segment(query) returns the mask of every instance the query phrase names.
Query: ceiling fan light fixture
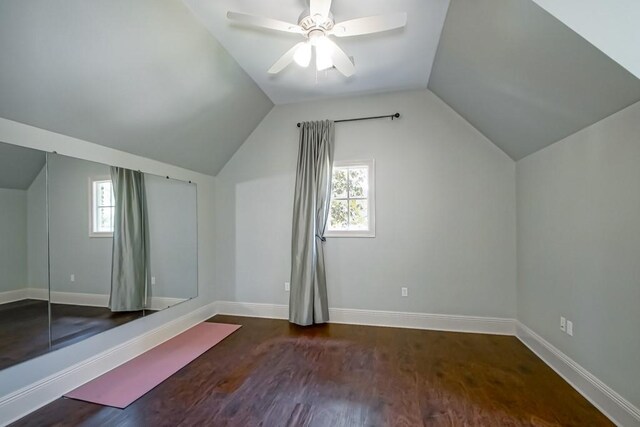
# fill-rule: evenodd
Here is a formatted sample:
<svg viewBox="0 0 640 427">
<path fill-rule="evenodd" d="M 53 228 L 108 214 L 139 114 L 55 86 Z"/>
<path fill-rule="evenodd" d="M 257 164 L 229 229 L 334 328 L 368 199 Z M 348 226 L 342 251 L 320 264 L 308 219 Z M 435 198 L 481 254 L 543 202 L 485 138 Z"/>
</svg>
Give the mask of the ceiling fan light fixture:
<svg viewBox="0 0 640 427">
<path fill-rule="evenodd" d="M 300 66 L 305 68 L 309 66 L 311 60 L 312 52 L 311 44 L 308 42 L 299 46 L 296 50 L 294 57 L 295 62 Z"/>
<path fill-rule="evenodd" d="M 315 50 L 316 69 L 320 71 L 334 67 L 347 78 L 352 76 L 355 72 L 354 62 L 340 46 L 328 37 L 350 37 L 383 32 L 405 27 L 407 20 L 407 16 L 404 12 L 378 16 L 372 16 L 353 19 L 336 23 L 331 10 L 332 0 L 308 0 L 309 8 L 302 12 L 297 25 L 275 19 L 228 11 L 227 15 L 228 19 L 238 24 L 297 34 L 307 39 L 298 43 L 282 55 L 268 70 L 269 74 L 277 74 L 293 62 L 308 68 Z"/>
<path fill-rule="evenodd" d="M 326 38 L 322 37 L 317 39 L 315 46 L 316 60 L 316 67 L 318 71 L 322 71 L 333 67 L 333 61 L 331 55 L 331 46 L 326 42 Z"/>
</svg>

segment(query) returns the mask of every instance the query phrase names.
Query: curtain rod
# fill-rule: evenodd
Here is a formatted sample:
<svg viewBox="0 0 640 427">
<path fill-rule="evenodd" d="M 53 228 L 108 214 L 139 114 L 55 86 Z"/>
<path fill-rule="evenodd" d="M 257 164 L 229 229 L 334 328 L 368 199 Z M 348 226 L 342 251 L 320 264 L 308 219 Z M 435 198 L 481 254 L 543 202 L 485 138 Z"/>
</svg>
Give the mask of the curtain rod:
<svg viewBox="0 0 640 427">
<path fill-rule="evenodd" d="M 345 119 L 337 120 L 333 121 L 336 123 L 345 122 L 358 121 L 369 120 L 386 118 L 390 118 L 393 120 L 400 117 L 400 113 L 397 113 L 389 115 L 376 116 L 357 118 Z M 297 123 L 297 127 L 301 127 L 301 123 Z"/>
</svg>

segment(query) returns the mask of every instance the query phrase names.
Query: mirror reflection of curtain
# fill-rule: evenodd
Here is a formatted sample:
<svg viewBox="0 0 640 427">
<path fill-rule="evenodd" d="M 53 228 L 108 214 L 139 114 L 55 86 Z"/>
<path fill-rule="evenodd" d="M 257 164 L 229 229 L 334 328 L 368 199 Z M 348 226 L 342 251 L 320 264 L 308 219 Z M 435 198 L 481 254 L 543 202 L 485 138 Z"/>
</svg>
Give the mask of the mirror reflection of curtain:
<svg viewBox="0 0 640 427">
<path fill-rule="evenodd" d="M 147 282 L 149 263 L 149 238 L 148 217 L 144 174 L 140 172 L 117 167 L 111 167 L 111 176 L 115 200 L 115 211 L 113 241 L 111 285 L 109 308 L 113 311 L 135 311 L 145 309 L 146 302 Z"/>
</svg>

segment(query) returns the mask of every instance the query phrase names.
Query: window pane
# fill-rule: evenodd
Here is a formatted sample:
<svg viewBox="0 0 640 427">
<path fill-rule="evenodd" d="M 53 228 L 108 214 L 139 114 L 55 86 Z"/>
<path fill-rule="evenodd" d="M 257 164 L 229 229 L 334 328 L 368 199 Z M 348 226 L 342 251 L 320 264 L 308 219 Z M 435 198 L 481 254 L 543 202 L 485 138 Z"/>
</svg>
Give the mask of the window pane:
<svg viewBox="0 0 640 427">
<path fill-rule="evenodd" d="M 332 200 L 330 208 L 329 221 L 328 230 L 347 230 L 349 225 L 348 214 L 348 202 L 345 200 Z"/>
<path fill-rule="evenodd" d="M 113 201 L 113 197 L 112 186 L 110 181 L 100 181 L 95 183 L 96 189 L 95 188 L 96 194 L 96 204 L 98 207 L 103 206 L 112 206 L 114 205 Z"/>
<path fill-rule="evenodd" d="M 368 167 L 361 167 L 359 168 L 350 168 L 348 172 L 349 177 L 348 181 L 348 192 L 350 198 L 358 198 L 362 197 L 364 198 L 368 197 Z"/>
<path fill-rule="evenodd" d="M 348 182 L 347 177 L 348 169 L 333 169 L 332 186 L 332 198 L 347 198 L 347 190 Z"/>
<path fill-rule="evenodd" d="M 113 232 L 114 228 L 114 207 L 98 207 L 96 214 L 97 214 L 96 218 L 95 231 L 101 233 Z"/>
<path fill-rule="evenodd" d="M 349 230 L 368 230 L 369 226 L 368 221 L 368 200 L 349 200 Z"/>
</svg>

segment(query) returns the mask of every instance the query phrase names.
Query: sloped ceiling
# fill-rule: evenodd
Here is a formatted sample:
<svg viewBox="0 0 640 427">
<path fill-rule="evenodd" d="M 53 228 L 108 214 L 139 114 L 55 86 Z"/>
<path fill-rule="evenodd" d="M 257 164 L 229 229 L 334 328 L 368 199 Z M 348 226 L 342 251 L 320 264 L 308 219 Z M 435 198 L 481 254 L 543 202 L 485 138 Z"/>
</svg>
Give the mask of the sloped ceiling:
<svg viewBox="0 0 640 427">
<path fill-rule="evenodd" d="M 46 157 L 44 152 L 4 143 L 0 143 L 0 189 L 17 189 L 24 190 L 28 189 L 31 184 L 45 165 Z"/>
<path fill-rule="evenodd" d="M 582 0 L 533 0 L 538 4 L 635 75 L 640 78 L 640 20 L 640 1 Z"/>
<path fill-rule="evenodd" d="M 429 88 L 515 160 L 519 159 L 602 119 L 640 100 L 640 81 L 606 55 L 530 0 L 451 0 L 429 84 Z"/>
<path fill-rule="evenodd" d="M 266 93 L 274 103 L 280 104 L 351 95 L 407 89 L 426 88 L 448 6 L 450 0 L 405 0 L 383 1 L 357 0 L 333 0 L 331 8 L 336 22 L 362 17 L 400 12 L 406 12 L 408 16 L 406 28 L 366 36 L 335 39 L 348 55 L 353 57 L 356 69 L 356 74 L 347 79 L 335 70 L 316 73 L 314 67 L 302 68 L 293 64 L 274 77 L 266 72 L 280 56 L 303 39 L 300 35 L 251 28 L 233 24 L 226 19 L 226 12 L 233 11 L 279 19 L 286 22 L 297 23 L 299 16 L 308 6 L 308 0 L 183 0 L 201 21 Z"/>
<path fill-rule="evenodd" d="M 335 71 L 317 75 L 310 69 L 291 67 L 273 78 L 266 71 L 274 60 L 297 41 L 296 37 L 231 25 L 224 17 L 228 9 L 294 21 L 307 5 L 307 0 L 181 0 L 95 1 L 3 0 L 0 5 L 0 115 L 6 118 L 215 176 L 274 104 L 411 88 L 429 88 L 514 159 L 520 159 L 640 100 L 639 80 L 531 0 L 401 0 L 390 2 L 359 0 L 334 0 L 332 9 L 338 21 L 363 16 L 401 11 L 409 12 L 406 29 L 339 41 L 348 53 L 354 56 L 357 70 L 355 77 L 347 80 Z M 612 28 L 616 20 L 604 20 L 605 25 Z"/>
<path fill-rule="evenodd" d="M 0 7 L 0 116 L 9 119 L 212 175 L 217 173 L 271 108 L 273 104 L 252 80 L 179 0 L 118 0 L 98 1 L 2 0 Z"/>
</svg>

